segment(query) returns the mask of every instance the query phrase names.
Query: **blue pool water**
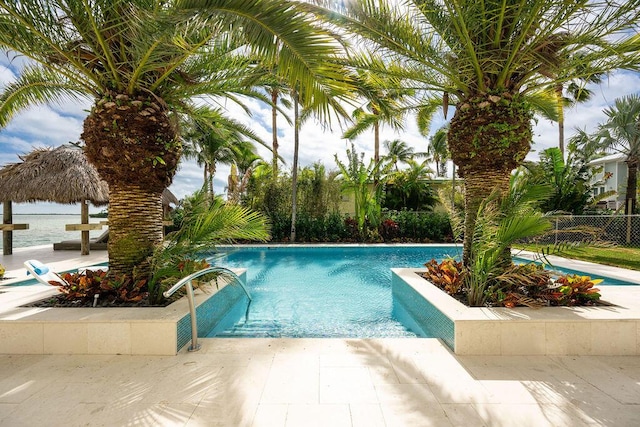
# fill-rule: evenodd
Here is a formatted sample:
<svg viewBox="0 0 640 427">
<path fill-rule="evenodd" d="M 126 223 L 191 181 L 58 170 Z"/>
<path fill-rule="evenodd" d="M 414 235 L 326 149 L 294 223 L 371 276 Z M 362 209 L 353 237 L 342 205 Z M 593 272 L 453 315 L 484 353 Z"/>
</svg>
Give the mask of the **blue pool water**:
<svg viewBox="0 0 640 427">
<path fill-rule="evenodd" d="M 244 248 L 231 252 L 225 257 L 214 261 L 218 266 L 247 268 L 247 286 L 253 299 L 247 318 L 245 314 L 246 303 L 240 304 L 234 312 L 213 331 L 207 336 L 328 337 L 355 337 L 364 338 L 387 337 L 414 337 L 418 335 L 398 321 L 393 312 L 390 267 L 421 267 L 432 258 L 440 259 L 458 254 L 459 249 L 452 247 L 406 247 L 310 247 Z"/>
<path fill-rule="evenodd" d="M 247 247 L 231 249 L 210 261 L 215 264 L 226 267 L 247 268 L 247 286 L 253 298 L 247 315 L 247 299 L 238 305 L 206 336 L 229 337 L 355 337 L 363 338 L 424 336 L 424 332 L 415 328 L 411 330 L 399 318 L 405 319 L 403 308 L 392 300 L 390 268 L 423 267 L 424 263 L 433 258 L 440 260 L 446 257 L 460 255 L 461 248 L 453 246 L 345 246 L 311 247 L 301 246 L 296 247 Z M 632 285 L 615 279 L 606 278 L 603 285 Z M 554 268 L 565 273 L 583 274 L 573 270 Z"/>
</svg>

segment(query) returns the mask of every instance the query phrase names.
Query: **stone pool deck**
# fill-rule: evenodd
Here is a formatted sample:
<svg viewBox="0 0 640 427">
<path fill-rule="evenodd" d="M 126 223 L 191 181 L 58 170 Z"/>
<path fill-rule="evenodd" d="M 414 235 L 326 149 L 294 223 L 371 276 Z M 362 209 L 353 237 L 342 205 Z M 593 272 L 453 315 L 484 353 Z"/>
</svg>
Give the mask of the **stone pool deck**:
<svg viewBox="0 0 640 427">
<path fill-rule="evenodd" d="M 203 349 L 192 354 L 182 350 L 175 356 L 97 355 L 0 355 L 0 426 L 88 426 L 145 425 L 154 426 L 554 426 L 640 426 L 640 356 L 462 356 L 454 354 L 438 339 L 407 339 L 202 339 Z M 46 250 L 31 249 L 0 258 L 0 263 L 9 266 L 8 276 L 19 271 L 24 259 L 35 258 L 51 265 L 58 271 L 79 265 L 74 253 L 66 253 L 69 262 L 48 257 Z M 94 252 L 90 261 L 83 256 L 80 262 L 100 262 L 100 253 Z"/>
</svg>

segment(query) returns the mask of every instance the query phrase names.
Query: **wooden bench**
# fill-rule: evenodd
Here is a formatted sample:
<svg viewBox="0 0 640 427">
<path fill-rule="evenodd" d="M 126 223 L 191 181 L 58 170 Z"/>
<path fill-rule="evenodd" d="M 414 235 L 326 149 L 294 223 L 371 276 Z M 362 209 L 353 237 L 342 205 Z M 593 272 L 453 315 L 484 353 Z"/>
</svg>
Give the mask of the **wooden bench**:
<svg viewBox="0 0 640 427">
<path fill-rule="evenodd" d="M 0 230 L 3 231 L 26 230 L 29 229 L 29 224 L 0 224 Z"/>
<path fill-rule="evenodd" d="M 65 226 L 65 230 L 68 231 L 84 231 L 97 230 L 101 230 L 103 226 L 101 223 L 91 223 L 87 224 L 66 224 Z"/>
</svg>

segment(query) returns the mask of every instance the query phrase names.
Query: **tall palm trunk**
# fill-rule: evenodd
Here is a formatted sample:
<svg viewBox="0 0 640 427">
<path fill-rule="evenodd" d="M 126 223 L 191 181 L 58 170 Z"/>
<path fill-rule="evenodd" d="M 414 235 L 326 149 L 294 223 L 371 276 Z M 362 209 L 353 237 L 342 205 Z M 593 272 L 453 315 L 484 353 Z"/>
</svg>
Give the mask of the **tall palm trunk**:
<svg viewBox="0 0 640 427">
<path fill-rule="evenodd" d="M 209 176 L 208 170 L 208 166 L 205 162 L 203 169 L 203 188 L 207 191 L 208 191 L 209 181 L 208 174 Z"/>
<path fill-rule="evenodd" d="M 463 256 L 463 263 L 468 266 L 472 261 L 471 257 L 474 232 L 479 205 L 496 187 L 503 195 L 508 191 L 510 174 L 513 169 L 521 164 L 529 150 L 532 137 L 530 112 L 526 104 L 520 100 L 517 94 L 502 93 L 500 94 L 477 94 L 459 103 L 450 126 L 448 138 L 452 159 L 459 169 L 459 173 L 464 180 L 465 190 L 465 214 Z"/>
<path fill-rule="evenodd" d="M 217 170 L 216 162 L 212 162 L 208 164 L 209 174 L 208 192 L 210 201 L 214 201 L 213 200 L 215 196 L 214 187 L 214 177 Z"/>
<path fill-rule="evenodd" d="M 273 153 L 272 162 L 272 172 L 273 180 L 276 181 L 278 173 L 278 147 L 279 149 L 277 130 L 277 112 L 278 90 L 274 88 L 271 93 L 272 101 L 272 155 Z"/>
<path fill-rule="evenodd" d="M 626 159 L 628 176 L 627 177 L 627 185 L 625 205 L 625 212 L 628 214 L 635 214 L 637 211 L 637 174 L 638 168 L 640 161 L 637 156 L 630 156 Z"/>
<path fill-rule="evenodd" d="M 109 241 L 108 246 L 110 275 L 132 274 L 135 268 L 145 270 L 147 258 L 152 254 L 154 246 L 162 240 L 162 212 L 161 193 L 170 184 L 175 173 L 181 152 L 181 146 L 177 131 L 160 100 L 153 98 L 132 98 L 124 94 L 113 94 L 105 99 L 99 100 L 85 120 L 82 138 L 86 144 L 85 151 L 88 158 L 108 184 L 110 189 L 109 224 Z"/>
<path fill-rule="evenodd" d="M 374 123 L 374 162 L 375 166 L 374 181 L 374 187 L 378 185 L 379 179 L 379 173 L 380 169 L 379 165 L 380 159 L 380 125 L 377 119 Z M 372 107 L 372 111 L 374 115 L 378 116 L 379 112 L 377 108 Z"/>
<path fill-rule="evenodd" d="M 291 225 L 290 242 L 296 242 L 296 227 L 297 205 L 297 187 L 298 167 L 299 145 L 299 113 L 298 96 L 295 90 L 293 94 L 294 108 L 294 155 L 293 160 L 292 183 L 292 210 Z"/>
<path fill-rule="evenodd" d="M 563 85 L 560 83 L 555 86 L 557 102 L 558 125 L 559 133 L 558 132 L 559 139 L 559 148 L 561 153 L 564 159 L 565 148 L 564 139 L 564 108 Z"/>
</svg>

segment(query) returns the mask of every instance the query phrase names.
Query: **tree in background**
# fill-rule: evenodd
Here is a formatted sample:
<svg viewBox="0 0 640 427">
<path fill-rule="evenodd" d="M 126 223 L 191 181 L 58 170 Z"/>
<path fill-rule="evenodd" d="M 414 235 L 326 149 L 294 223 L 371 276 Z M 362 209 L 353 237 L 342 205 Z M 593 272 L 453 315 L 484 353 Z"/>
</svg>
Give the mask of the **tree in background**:
<svg viewBox="0 0 640 427">
<path fill-rule="evenodd" d="M 252 140 L 266 146 L 264 142 L 250 129 L 237 121 L 227 118 L 217 109 L 202 108 L 197 117 L 192 118 L 184 129 L 183 135 L 184 141 L 184 157 L 195 159 L 199 166 L 203 166 L 204 174 L 203 188 L 213 201 L 214 189 L 213 183 L 218 164 L 232 165 L 242 153 L 248 151 L 255 155 L 255 146 L 245 139 Z"/>
<path fill-rule="evenodd" d="M 412 147 L 402 140 L 397 139 L 395 140 L 385 140 L 383 144 L 387 152 L 383 157 L 382 161 L 387 163 L 388 167 L 392 166 L 397 171 L 399 170 L 398 163 L 408 163 L 416 157 L 424 157 L 425 153 L 416 153 Z"/>
<path fill-rule="evenodd" d="M 561 151 L 556 146 L 540 152 L 540 162 L 529 162 L 524 165 L 528 173 L 523 179 L 532 185 L 546 185 L 550 187 L 550 195 L 542 201 L 540 207 L 543 212 L 562 212 L 574 214 L 582 214 L 592 198 L 592 186 L 590 182 L 594 174 L 593 170 L 582 157 L 570 151 L 566 162 Z"/>
<path fill-rule="evenodd" d="M 232 165 L 228 179 L 227 192 L 227 202 L 236 204 L 240 203 L 242 199 L 246 194 L 250 179 L 253 173 L 254 168 L 265 162 L 255 151 L 253 144 L 247 143 L 236 145 L 235 152 L 234 161 Z"/>
<path fill-rule="evenodd" d="M 431 210 L 438 200 L 427 180 L 430 179 L 433 172 L 428 165 L 428 161 L 424 161 L 420 163 L 409 158 L 408 162 L 409 168 L 391 173 L 386 181 L 384 203 L 385 208 L 393 210 L 405 210 L 424 211 Z"/>
<path fill-rule="evenodd" d="M 448 130 L 446 126 L 437 130 L 435 134 L 429 139 L 429 143 L 427 151 L 427 154 L 432 158 L 436 165 L 436 176 L 445 178 L 447 170 L 446 166 L 450 156 L 447 139 Z"/>
<path fill-rule="evenodd" d="M 603 110 L 608 118 L 607 122 L 599 126 L 598 136 L 603 148 L 621 153 L 626 156 L 625 162 L 627 166 L 627 181 L 625 201 L 625 213 L 634 215 L 637 211 L 637 191 L 638 184 L 637 173 L 640 162 L 640 96 L 635 94 L 616 99 L 614 106 Z"/>
<path fill-rule="evenodd" d="M 405 113 L 401 106 L 401 99 L 412 92 L 403 88 L 399 81 L 390 74 L 376 75 L 370 72 L 359 70 L 355 77 L 356 92 L 368 102 L 365 106 L 356 108 L 352 114 L 355 124 L 344 132 L 343 138 L 352 140 L 371 128 L 374 132 L 374 155 L 373 159 L 376 163 L 380 161 L 380 125 L 386 125 L 395 130 L 403 130 L 403 117 Z M 396 68 L 394 64 L 386 64 L 391 68 Z"/>
</svg>

